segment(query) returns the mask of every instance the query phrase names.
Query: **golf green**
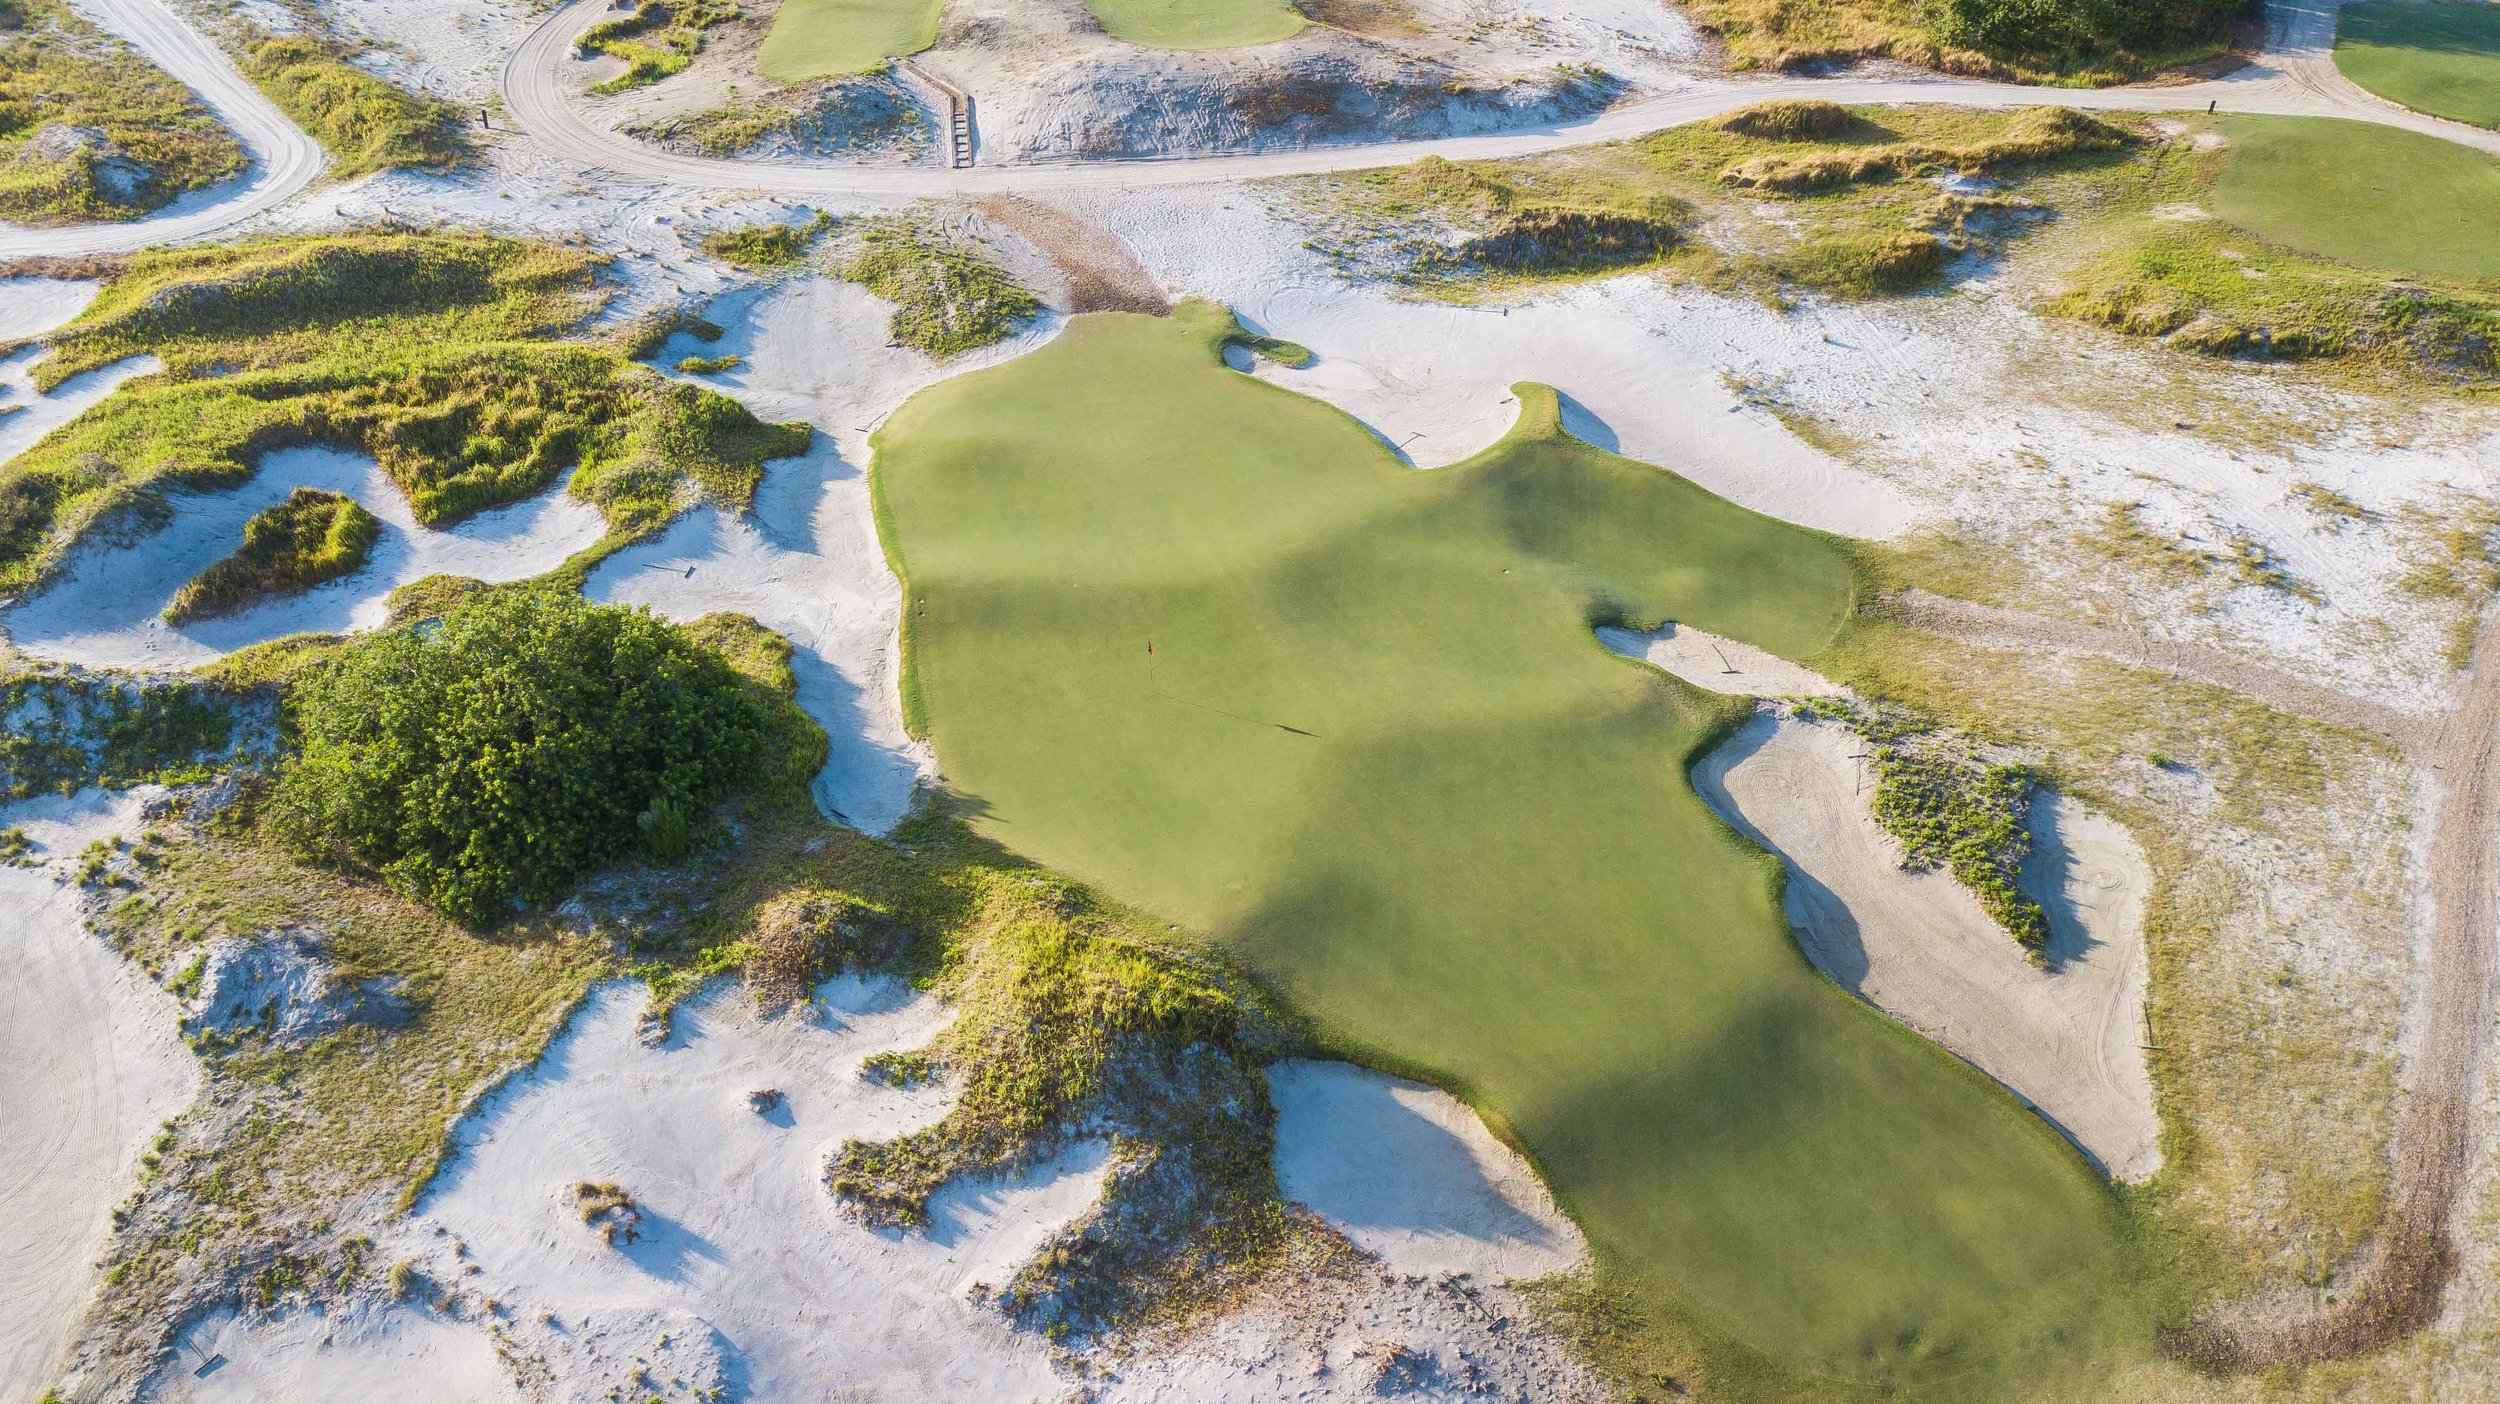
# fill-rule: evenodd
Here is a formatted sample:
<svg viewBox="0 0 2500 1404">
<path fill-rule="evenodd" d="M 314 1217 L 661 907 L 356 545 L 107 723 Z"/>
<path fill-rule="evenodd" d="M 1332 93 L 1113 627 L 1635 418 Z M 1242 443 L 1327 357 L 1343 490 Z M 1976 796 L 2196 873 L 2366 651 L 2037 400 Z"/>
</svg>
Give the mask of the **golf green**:
<svg viewBox="0 0 2500 1404">
<path fill-rule="evenodd" d="M 2343 8 L 2333 60 L 2346 77 L 2374 94 L 2423 113 L 2500 129 L 2500 3 L 2425 4 L 2415 0 L 2376 0 Z"/>
<path fill-rule="evenodd" d="M 761 74 L 775 83 L 788 84 L 868 72 L 891 58 L 920 52 L 935 41 L 943 0 L 783 0 L 757 54 Z"/>
<path fill-rule="evenodd" d="M 2420 134 L 2374 124 L 2327 118 L 2230 116 L 2219 124 L 2232 149 L 2213 191 L 2214 214 L 2278 244 L 2362 267 L 2400 273 L 2477 279 L 2500 278 L 2500 161 L 2479 151 Z"/>
<path fill-rule="evenodd" d="M 1086 0 L 1087 7 L 1112 36 L 1134 44 L 1177 50 L 1199 50 L 1256 45 L 1291 37 L 1307 25 L 1302 13 L 1284 0 Z"/>
<path fill-rule="evenodd" d="M 2118 1278 L 2115 1201 L 2056 1135 L 1992 1083 L 1848 997 L 1804 961 L 1782 919 L 1779 865 L 1719 822 L 1689 787 L 1686 768 L 1743 710 L 1601 648 L 1591 621 L 1675 619 L 1803 659 L 1824 648 L 1852 610 L 1859 581 L 1844 542 L 1738 508 L 1675 476 L 1564 435 L 1552 390 L 1521 385 L 1518 426 L 1468 463 L 1418 473 L 1338 410 L 1225 368 L 1229 315 L 1194 303 L 1174 318 L 1080 317 L 1048 348 L 920 392 L 879 431 L 872 479 L 883 537 L 906 586 L 907 712 L 985 834 L 1218 940 L 1352 1051 L 1458 1088 L 1529 1151 L 1606 1260 L 1646 1283 L 1712 1385 L 1746 1397 L 2037 1398 L 2081 1381 L 2138 1329 Z"/>
</svg>

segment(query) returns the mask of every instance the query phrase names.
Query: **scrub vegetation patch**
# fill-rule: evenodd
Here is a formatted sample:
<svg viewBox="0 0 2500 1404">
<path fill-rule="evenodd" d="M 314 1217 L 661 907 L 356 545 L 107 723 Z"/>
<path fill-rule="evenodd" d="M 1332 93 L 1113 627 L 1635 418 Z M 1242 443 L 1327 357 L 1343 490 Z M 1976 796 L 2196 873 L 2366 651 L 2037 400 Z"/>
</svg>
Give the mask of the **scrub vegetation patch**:
<svg viewBox="0 0 2500 1404">
<path fill-rule="evenodd" d="M 1934 285 L 1957 255 L 1995 252 L 2031 229 L 2047 207 L 2106 168 L 2125 161 L 2145 137 L 2138 126 L 2052 107 L 1992 113 L 1929 108 L 1860 110 L 1815 102 L 1775 102 L 1632 141 L 1508 161 L 1456 163 L 1431 156 L 1406 167 L 1305 181 L 1298 194 L 1322 225 L 1315 244 L 1351 276 L 1388 276 L 1432 297 L 1468 298 L 1527 283 L 1648 268 L 1707 286 L 1777 299 L 1808 292 L 1845 297 L 1895 296 Z"/>
<path fill-rule="evenodd" d="M 993 344 L 1019 331 L 1042 310 L 1038 297 L 1014 278 L 992 251 L 975 239 L 955 233 L 936 220 L 910 215 L 864 221 L 846 231 L 836 267 L 840 275 L 895 305 L 888 326 L 894 340 L 941 361 Z"/>
<path fill-rule="evenodd" d="M 637 365 L 609 346 L 555 339 L 582 324 L 603 302 L 597 259 L 576 249 L 454 233 L 302 237 L 138 255 L 112 270 L 107 288 L 83 316 L 52 335 L 36 376 L 46 384 L 134 354 L 158 355 L 165 372 L 132 383 L 0 468 L 0 590 L 36 586 L 87 531 L 172 489 L 228 488 L 250 477 L 262 453 L 294 444 L 323 444 L 371 453 L 402 491 L 419 521 L 434 524 L 537 494 L 570 470 L 569 491 L 600 508 L 612 529 L 601 552 L 656 528 L 699 499 L 744 508 L 768 459 L 804 451 L 806 428 L 763 424 L 735 401 Z"/>
</svg>

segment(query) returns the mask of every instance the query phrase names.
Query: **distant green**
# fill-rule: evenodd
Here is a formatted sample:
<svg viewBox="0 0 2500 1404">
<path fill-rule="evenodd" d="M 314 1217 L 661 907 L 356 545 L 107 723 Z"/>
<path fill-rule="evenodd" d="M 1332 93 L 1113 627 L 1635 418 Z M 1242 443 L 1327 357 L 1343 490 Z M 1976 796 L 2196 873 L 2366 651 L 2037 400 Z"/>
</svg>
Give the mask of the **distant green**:
<svg viewBox="0 0 2500 1404">
<path fill-rule="evenodd" d="M 943 0 L 784 0 L 759 50 L 758 63 L 763 76 L 776 83 L 793 84 L 820 78 L 852 75 L 876 69 L 889 59 L 917 53 L 935 42 Z"/>
<path fill-rule="evenodd" d="M 2356 84 L 2393 102 L 2424 113 L 2491 128 L 2500 128 L 2500 3 L 2394 3 L 2378 0 L 2344 8 L 2334 54 L 2337 67 Z"/>
<path fill-rule="evenodd" d="M 2473 279 L 2500 278 L 2500 162 L 2484 153 L 2430 136 L 2375 124 L 2328 118 L 2231 116 L 2219 123 L 2232 151 L 2213 191 L 2214 214 L 2277 244 L 2352 264 L 2392 272 Z"/>
<path fill-rule="evenodd" d="M 1779 865 L 1717 821 L 1688 785 L 1687 768 L 1744 710 L 1602 649 L 1593 621 L 1677 619 L 1801 659 L 1824 650 L 1851 613 L 1861 584 L 1846 543 L 1735 507 L 1678 476 L 1567 437 L 1552 390 L 1523 384 L 1518 427 L 1472 461 L 1417 473 L 1338 410 L 1225 369 L 1219 352 L 1237 332 L 1223 310 L 1191 303 L 1177 317 L 1085 316 L 1044 350 L 921 391 L 880 430 L 872 479 L 883 537 L 907 588 L 905 709 L 985 835 L 1221 941 L 1353 1053 L 1457 1087 L 1534 1156 L 1609 1268 L 1637 1283 L 1655 1327 L 1696 1361 L 1693 1382 L 1728 1398 L 2032 1399 L 2088 1392 L 2112 1359 L 2147 1340 L 2120 1271 L 2116 1203 L 2053 1131 L 1965 1066 L 1851 999 L 1803 960 L 1782 919 Z"/>
<path fill-rule="evenodd" d="M 1087 7 L 1112 36 L 1138 45 L 1177 50 L 1203 50 L 1264 44 L 1293 36 L 1308 23 L 1302 13 L 1285 0 L 1086 0 Z"/>
</svg>

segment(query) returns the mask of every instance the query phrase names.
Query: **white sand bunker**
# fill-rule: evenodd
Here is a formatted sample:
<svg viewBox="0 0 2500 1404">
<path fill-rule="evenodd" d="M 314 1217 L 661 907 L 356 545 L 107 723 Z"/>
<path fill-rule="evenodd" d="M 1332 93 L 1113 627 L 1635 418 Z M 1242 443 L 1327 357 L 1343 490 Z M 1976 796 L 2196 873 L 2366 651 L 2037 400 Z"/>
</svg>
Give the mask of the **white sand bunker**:
<svg viewBox="0 0 2500 1404">
<path fill-rule="evenodd" d="M 1443 1090 L 1343 1063 L 1289 1060 L 1269 1068 L 1270 1089 L 1278 1112 L 1276 1158 L 1279 1186 L 1285 1196 L 1308 1207 L 1396 1272 L 1418 1273 L 1462 1272 L 1498 1280 L 1531 1278 L 1568 1270 L 1580 1263 L 1586 1247 L 1575 1226 L 1562 1216 L 1526 1161 L 1492 1135 L 1473 1111 Z"/>
<path fill-rule="evenodd" d="M 71 858 L 93 838 L 135 831 L 146 792 L 91 791 L 0 806 L 0 827 L 23 826 L 42 868 L 0 867 L 0 1104 L 9 1133 L 0 1137 L 0 1383 L 10 1399 L 33 1399 L 47 1385 L 96 1285 L 94 1264 L 104 1247 L 110 1211 L 126 1192 L 132 1167 L 161 1124 L 188 1103 L 196 1084 L 197 1064 L 177 1038 L 175 1002 L 82 928 L 79 893 L 56 860 Z"/>
<path fill-rule="evenodd" d="M 1597 636 L 1612 652 L 1643 660 L 1695 686 L 1717 693 L 1769 697 L 1837 696 L 1842 690 L 1819 674 L 1751 645 L 1671 622 L 1654 632 L 1608 627 L 1597 629 Z"/>
<path fill-rule="evenodd" d="M 2032 811 L 2036 854 L 2023 883 L 2050 915 L 2052 970 L 2039 969 L 1948 872 L 1903 872 L 1897 843 L 1874 824 L 1856 735 L 1838 726 L 1761 714 L 1694 768 L 1695 787 L 1726 819 L 1783 858 L 1791 873 L 1784 904 L 1809 957 L 1837 982 L 1975 1064 L 2035 1107 L 2110 1175 L 2139 1181 L 2159 1169 L 2158 1124 L 2142 1047 L 2145 968 L 2140 922 L 2150 874 L 2140 849 L 2116 822 L 2045 793 Z"/>
<path fill-rule="evenodd" d="M 592 599 L 645 604 L 677 620 L 723 610 L 748 614 L 792 641 L 800 705 L 827 731 L 831 752 L 813 787 L 818 804 L 828 815 L 870 832 L 883 832 L 901 818 L 931 758 L 904 732 L 897 689 L 901 595 L 877 539 L 863 465 L 870 428 L 912 393 L 949 375 L 1002 360 L 1037 345 L 1057 327 L 1050 319 L 1023 335 L 941 367 L 916 353 L 887 345 L 886 307 L 855 286 L 829 279 L 803 279 L 758 294 L 720 300 L 709 314 L 729 330 L 709 346 L 679 335 L 657 357 L 664 365 L 692 352 L 741 357 L 741 369 L 703 381 L 738 398 L 767 420 L 805 420 L 820 431 L 808 455 L 768 464 L 751 516 L 731 517 L 707 508 L 690 514 L 657 538 L 619 552 L 593 572 L 585 588 Z"/>
<path fill-rule="evenodd" d="M 646 1048 L 635 1035 L 646 992 L 622 983 L 597 992 L 537 1068 L 488 1101 L 462 1128 L 454 1158 L 395 1253 L 416 1256 L 434 1282 L 470 1300 L 499 1299 L 524 1350 L 550 1362 L 563 1399 L 599 1400 L 624 1387 L 669 1320 L 698 1321 L 718 1336 L 712 1367 L 740 1399 L 818 1398 L 851 1389 L 875 1398 L 1048 1399 L 1057 1393 L 1045 1341 L 1017 1333 L 967 1298 L 975 1283 L 1001 1284 L 1046 1237 L 1096 1199 L 1107 1157 L 1088 1145 L 1014 1182 L 957 1184 L 934 1198 L 926 1231 L 876 1232 L 845 1219 L 820 1183 L 824 1158 L 850 1136 L 888 1137 L 935 1120 L 948 1100 L 940 1088 L 898 1091 L 859 1077 L 858 1064 L 872 1052 L 920 1046 L 945 1020 L 942 1006 L 894 981 L 831 981 L 806 1013 L 764 1022 L 732 988 L 683 1008 L 667 1045 Z M 578 1183 L 617 1184 L 640 1210 L 639 1238 L 611 1246 L 582 1222 L 573 1197 Z M 750 1108 L 749 1093 L 771 1088 L 783 1095 L 768 1114 Z"/>
<path fill-rule="evenodd" d="M 248 645 L 299 632 L 343 632 L 377 627 L 385 621 L 387 594 L 401 584 L 440 572 L 499 582 L 540 574 L 598 540 L 605 527 L 596 509 L 559 489 L 437 529 L 418 524 L 397 486 L 365 455 L 327 448 L 294 448 L 268 453 L 250 482 L 225 492 L 167 494 L 172 516 L 166 528 L 127 545 L 96 542 L 80 549 L 50 586 L 3 617 L 14 641 L 30 655 L 96 666 L 195 667 Z M 383 523 L 366 565 L 354 574 L 301 593 L 277 597 L 228 616 L 172 627 L 160 613 L 183 584 L 240 545 L 245 521 L 281 501 L 300 485 L 353 497 Z"/>
<path fill-rule="evenodd" d="M 224 1312 L 195 1325 L 176 1339 L 176 1363 L 164 1372 L 148 1398 L 190 1404 L 287 1400 L 355 1401 L 359 1404 L 504 1404 L 524 1397 L 511 1381 L 486 1333 L 410 1311 L 353 1311 L 334 1316 L 306 1310 L 274 1321 L 251 1322 Z"/>
</svg>

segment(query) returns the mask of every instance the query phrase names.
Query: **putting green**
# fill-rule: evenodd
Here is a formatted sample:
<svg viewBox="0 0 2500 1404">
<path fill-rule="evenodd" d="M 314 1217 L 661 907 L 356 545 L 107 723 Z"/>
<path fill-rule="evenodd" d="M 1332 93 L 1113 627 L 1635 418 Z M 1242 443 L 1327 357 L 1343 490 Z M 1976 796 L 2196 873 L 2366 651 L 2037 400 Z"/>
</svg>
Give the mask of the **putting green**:
<svg viewBox="0 0 2500 1404">
<path fill-rule="evenodd" d="M 1308 23 L 1304 16 L 1285 0 L 1086 0 L 1087 7 L 1111 35 L 1133 44 L 1177 50 L 1203 50 L 1264 44 L 1293 36 Z"/>
<path fill-rule="evenodd" d="M 2050 1129 L 1977 1074 L 1844 995 L 1807 964 L 1785 931 L 1776 862 L 1721 825 L 1688 786 L 1686 767 L 1742 710 L 1601 648 L 1593 617 L 1675 618 L 1801 659 L 1823 649 L 1850 612 L 1859 582 L 1843 543 L 1736 507 L 1671 474 L 1564 436 L 1551 390 L 1523 385 L 1520 425 L 1476 460 L 1428 473 L 1405 468 L 1348 416 L 1222 366 L 1229 316 L 1195 303 L 1173 318 L 1085 316 L 1042 351 L 921 391 L 880 429 L 872 477 L 883 538 L 906 587 L 907 710 L 988 836 L 1217 938 L 1348 1046 L 1456 1086 L 1526 1145 L 1607 1260 L 1650 1283 L 1711 1386 L 1750 1400 L 1901 1390 L 1920 1400 L 2064 1395 L 2139 1331 L 2116 1265 L 2114 1201 Z"/>
<path fill-rule="evenodd" d="M 785 84 L 868 72 L 893 57 L 906 56 L 928 48 L 936 38 L 943 0 L 784 0 L 758 52 L 758 68 L 767 79 Z"/>
<path fill-rule="evenodd" d="M 2500 278 L 2500 161 L 2467 147 L 2395 128 L 2331 118 L 2232 116 L 2219 125 L 2233 146 L 2213 191 L 2214 213 L 2231 223 L 2278 244 L 2364 267 L 2400 273 L 2467 278 Z"/>
<path fill-rule="evenodd" d="M 2346 77 L 2371 92 L 2419 112 L 2500 129 L 2500 4 L 2381 3 L 2347 5 L 2342 12 L 2333 60 Z"/>
</svg>

